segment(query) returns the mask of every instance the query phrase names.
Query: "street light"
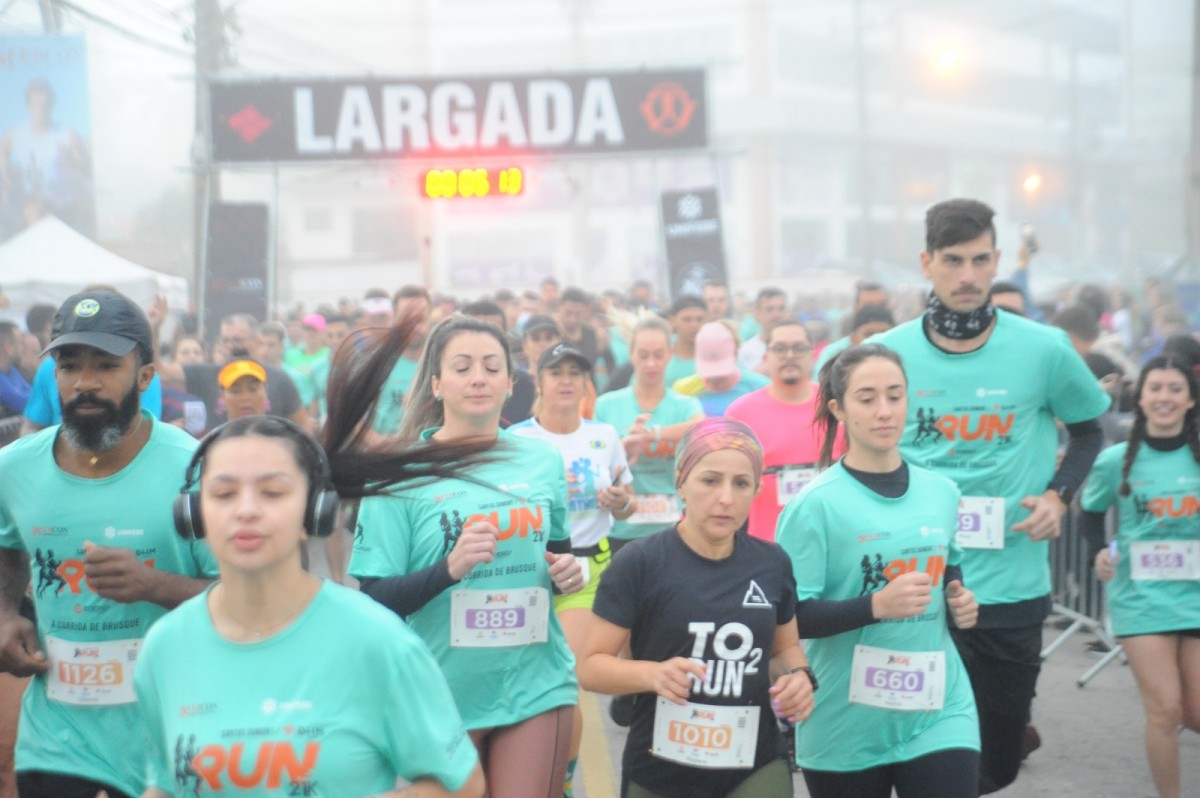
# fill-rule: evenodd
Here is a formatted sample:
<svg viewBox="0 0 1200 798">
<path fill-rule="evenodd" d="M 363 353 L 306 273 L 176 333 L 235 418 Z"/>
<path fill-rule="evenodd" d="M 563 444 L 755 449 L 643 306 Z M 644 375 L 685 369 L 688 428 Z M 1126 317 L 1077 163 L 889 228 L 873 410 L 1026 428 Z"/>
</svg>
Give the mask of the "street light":
<svg viewBox="0 0 1200 798">
<path fill-rule="evenodd" d="M 940 49 L 937 54 L 935 60 L 935 65 L 938 71 L 944 73 L 956 73 L 962 64 L 962 53 L 956 48 L 947 46 Z"/>
</svg>

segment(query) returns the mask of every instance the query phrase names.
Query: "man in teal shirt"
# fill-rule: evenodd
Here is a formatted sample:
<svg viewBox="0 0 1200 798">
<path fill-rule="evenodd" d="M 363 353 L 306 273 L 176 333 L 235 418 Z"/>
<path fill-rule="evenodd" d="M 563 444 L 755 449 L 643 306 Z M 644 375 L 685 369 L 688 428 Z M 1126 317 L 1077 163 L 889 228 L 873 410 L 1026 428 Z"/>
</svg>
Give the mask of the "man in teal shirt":
<svg viewBox="0 0 1200 798">
<path fill-rule="evenodd" d="M 1042 624 L 1051 607 L 1048 540 L 1060 534 L 1062 516 L 1100 449 L 1104 438 L 1097 420 L 1110 402 L 1063 332 L 996 309 L 988 298 L 999 260 L 991 207 L 977 201 L 959 198 L 930 207 L 926 217 L 926 250 L 920 254 L 923 271 L 933 286 L 924 315 L 872 339 L 900 353 L 908 376 L 909 414 L 900 448 L 905 459 L 954 479 L 961 491 L 958 542 L 964 548 L 963 575 L 980 603 L 978 625 L 972 630 L 951 630 L 974 688 L 981 726 L 980 794 L 995 792 L 1015 780 L 1025 749 L 1024 741 L 1040 665 Z M 1066 426 L 1070 439 L 1061 463 L 1056 466 L 1058 420 Z"/>
<path fill-rule="evenodd" d="M 381 435 L 392 435 L 399 429 L 403 415 L 403 405 L 412 380 L 416 373 L 430 327 L 432 300 L 427 290 L 421 286 L 405 285 L 398 290 L 393 298 L 394 315 L 393 324 L 411 316 L 417 321 L 417 328 L 407 347 L 398 359 L 381 391 L 373 426 L 375 432 Z"/>
<path fill-rule="evenodd" d="M 123 295 L 99 290 L 71 296 L 57 314 L 49 350 L 54 356 L 63 421 L 0 450 L 0 670 L 32 678 L 23 700 L 16 750 L 17 789 L 23 798 L 93 798 L 102 790 L 111 798 L 141 795 L 144 785 L 144 766 L 133 684 L 137 656 L 148 627 L 168 610 L 201 591 L 215 568 L 205 545 L 185 542 L 174 531 L 171 506 L 197 442 L 183 430 L 159 422 L 140 408 L 140 397 L 153 376 L 151 326 L 142 310 Z M 17 611 L 32 577 L 36 625 Z"/>
<path fill-rule="evenodd" d="M 696 374 L 695 358 L 696 336 L 706 319 L 707 308 L 705 303 L 700 297 L 684 294 L 672 303 L 669 320 L 674 336 L 674 341 L 665 375 L 666 384 L 671 385 L 679 380 Z"/>
</svg>

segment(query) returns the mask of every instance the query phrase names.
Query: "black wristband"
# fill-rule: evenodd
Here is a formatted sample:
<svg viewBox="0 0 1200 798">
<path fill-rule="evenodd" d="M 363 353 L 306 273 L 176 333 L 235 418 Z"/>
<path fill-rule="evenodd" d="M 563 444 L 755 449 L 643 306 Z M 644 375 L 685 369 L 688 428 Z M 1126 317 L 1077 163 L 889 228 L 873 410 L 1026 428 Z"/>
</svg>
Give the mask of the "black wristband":
<svg viewBox="0 0 1200 798">
<path fill-rule="evenodd" d="M 814 692 L 819 689 L 819 683 L 814 671 L 810 666 L 806 665 L 789 670 L 788 675 L 802 672 L 806 674 L 810 682 Z"/>
<path fill-rule="evenodd" d="M 1075 491 L 1071 486 L 1063 483 L 1049 485 L 1047 489 L 1055 492 L 1059 497 L 1063 504 L 1069 506 L 1073 500 Z"/>
</svg>

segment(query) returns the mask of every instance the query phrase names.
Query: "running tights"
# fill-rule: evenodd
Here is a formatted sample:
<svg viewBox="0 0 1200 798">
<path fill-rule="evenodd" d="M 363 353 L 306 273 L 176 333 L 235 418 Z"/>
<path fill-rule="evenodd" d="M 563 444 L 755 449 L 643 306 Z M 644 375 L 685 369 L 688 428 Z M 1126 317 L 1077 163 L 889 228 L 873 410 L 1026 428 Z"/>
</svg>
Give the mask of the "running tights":
<svg viewBox="0 0 1200 798">
<path fill-rule="evenodd" d="M 719 798 L 792 798 L 793 794 L 792 778 L 784 759 L 776 759 L 753 772 L 731 792 Z M 630 783 L 624 798 L 663 798 L 658 794 L 647 790 L 634 783 Z"/>
<path fill-rule="evenodd" d="M 859 771 L 843 772 L 804 770 L 803 777 L 812 798 L 891 798 L 893 787 L 898 798 L 976 798 L 978 794 L 979 753 L 965 749 L 949 749 L 933 753 L 913 760 L 886 765 Z"/>
<path fill-rule="evenodd" d="M 510 726 L 472 730 L 470 736 L 477 749 L 488 787 L 487 798 L 562 798 L 569 752 L 575 706 L 564 706 L 543 713 Z"/>
</svg>

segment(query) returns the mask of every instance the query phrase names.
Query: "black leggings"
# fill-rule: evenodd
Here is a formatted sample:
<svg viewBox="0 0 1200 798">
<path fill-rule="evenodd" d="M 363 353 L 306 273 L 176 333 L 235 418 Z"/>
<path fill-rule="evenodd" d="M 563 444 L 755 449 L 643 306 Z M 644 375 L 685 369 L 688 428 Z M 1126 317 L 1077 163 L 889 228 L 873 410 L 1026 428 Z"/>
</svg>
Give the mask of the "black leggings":
<svg viewBox="0 0 1200 798">
<path fill-rule="evenodd" d="M 971 681 L 979 715 L 982 752 L 981 756 L 979 791 L 981 795 L 997 792 L 1016 780 L 1024 753 L 1024 739 L 1041 665 L 1042 626 L 1041 622 L 1020 627 L 950 630 Z"/>
<path fill-rule="evenodd" d="M 978 798 L 979 752 L 965 749 L 950 749 L 932 753 L 910 761 L 894 763 L 860 771 L 838 772 L 804 769 L 803 776 L 811 798 L 890 798 L 893 788 L 899 798 Z"/>
</svg>

